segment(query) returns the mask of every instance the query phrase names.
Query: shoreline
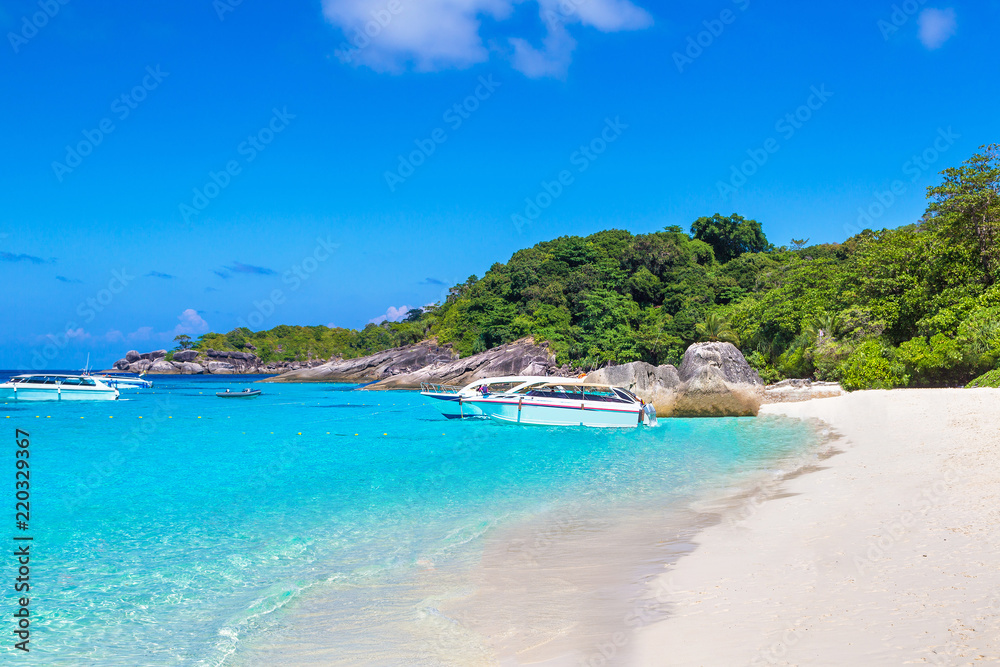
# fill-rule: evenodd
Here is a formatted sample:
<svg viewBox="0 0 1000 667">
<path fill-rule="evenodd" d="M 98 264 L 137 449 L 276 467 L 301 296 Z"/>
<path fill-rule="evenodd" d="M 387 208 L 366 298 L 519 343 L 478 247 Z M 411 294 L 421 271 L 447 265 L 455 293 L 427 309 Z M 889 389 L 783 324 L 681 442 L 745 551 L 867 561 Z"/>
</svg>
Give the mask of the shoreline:
<svg viewBox="0 0 1000 667">
<path fill-rule="evenodd" d="M 801 449 L 756 460 L 749 469 L 733 471 L 703 487 L 664 503 L 630 502 L 596 512 L 584 502 L 507 526 L 488 539 L 476 575 L 475 593 L 442 607 L 445 614 L 479 635 L 496 662 L 489 664 L 561 667 L 646 664 L 634 660 L 634 634 L 646 625 L 669 618 L 670 609 L 659 588 L 661 572 L 690 556 L 697 548 L 700 534 L 726 520 L 727 512 L 745 505 L 745 498 L 774 495 L 781 480 L 801 476 L 830 456 L 831 430 L 815 420 L 805 426 L 811 433 Z"/>
<path fill-rule="evenodd" d="M 773 497 L 734 508 L 723 521 L 698 533 L 695 550 L 658 577 L 650 592 L 667 605 L 670 617 L 642 628 L 628 638 L 635 650 L 629 665 L 811 665 L 982 664 L 1000 660 L 1000 569 L 996 561 L 1000 540 L 1000 389 L 904 389 L 862 392 L 834 398 L 764 406 L 760 413 L 823 421 L 842 437 L 833 443 L 838 451 L 811 471 L 785 479 Z"/>
</svg>

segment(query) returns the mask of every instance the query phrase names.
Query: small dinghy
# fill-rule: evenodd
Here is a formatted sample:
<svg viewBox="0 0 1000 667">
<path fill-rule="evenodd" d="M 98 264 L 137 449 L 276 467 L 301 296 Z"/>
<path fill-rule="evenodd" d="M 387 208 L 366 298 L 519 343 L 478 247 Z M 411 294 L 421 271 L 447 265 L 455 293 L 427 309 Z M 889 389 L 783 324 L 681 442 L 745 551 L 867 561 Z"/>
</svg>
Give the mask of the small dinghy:
<svg viewBox="0 0 1000 667">
<path fill-rule="evenodd" d="M 244 398 L 257 396 L 261 394 L 261 390 L 253 390 L 247 389 L 239 392 L 224 391 L 226 392 L 216 392 L 217 397 L 228 398 Z"/>
</svg>

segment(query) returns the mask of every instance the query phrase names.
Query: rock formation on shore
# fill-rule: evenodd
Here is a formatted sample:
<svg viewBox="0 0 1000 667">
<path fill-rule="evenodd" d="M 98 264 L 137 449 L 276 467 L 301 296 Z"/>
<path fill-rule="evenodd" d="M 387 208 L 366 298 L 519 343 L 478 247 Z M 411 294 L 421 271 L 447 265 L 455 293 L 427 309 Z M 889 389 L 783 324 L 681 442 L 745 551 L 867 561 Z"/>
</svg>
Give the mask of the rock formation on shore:
<svg viewBox="0 0 1000 667">
<path fill-rule="evenodd" d="M 458 356 L 449 346 L 439 346 L 435 340 L 431 339 L 412 345 L 383 351 L 372 355 L 350 359 L 333 359 L 313 367 L 286 372 L 273 378 L 267 378 L 264 382 L 340 382 L 359 383 L 372 382 L 393 376 L 411 373 L 419 369 L 456 360 Z"/>
<path fill-rule="evenodd" d="M 462 359 L 457 358 L 417 369 L 409 373 L 387 377 L 372 385 L 367 389 L 398 389 L 419 388 L 423 382 L 464 385 L 483 378 L 506 376 L 529 375 L 539 376 L 552 375 L 560 376 L 573 370 L 558 367 L 553 353 L 543 344 L 537 344 L 529 337 Z"/>
<path fill-rule="evenodd" d="M 544 345 L 537 344 L 529 337 L 462 359 L 447 345 L 440 347 L 434 339 L 412 345 L 354 359 L 334 359 L 313 368 L 284 373 L 264 382 L 343 382 L 372 383 L 368 389 L 416 389 L 424 382 L 448 384 L 466 384 L 477 379 L 507 375 L 559 375 L 559 370 L 571 372 L 557 367 L 554 354 Z"/>
<path fill-rule="evenodd" d="M 774 384 L 769 385 L 764 388 L 764 403 L 771 403 L 794 402 L 809 400 L 816 398 L 825 398 L 839 396 L 846 393 L 839 383 L 834 382 L 814 381 L 807 379 L 786 379 Z"/>
<path fill-rule="evenodd" d="M 128 351 L 125 357 L 115 362 L 112 370 L 139 373 L 144 371 L 150 374 L 273 374 L 321 364 L 322 360 L 314 360 L 303 362 L 277 362 L 265 363 L 254 354 L 246 352 L 206 349 L 208 350 L 184 350 L 173 353 L 172 360 L 166 360 L 167 350 L 159 350 L 141 354 L 135 350 Z"/>
<path fill-rule="evenodd" d="M 720 342 L 695 343 L 686 350 L 679 372 L 681 383 L 672 416 L 683 417 L 722 416 L 756 416 L 763 401 L 763 390 L 764 384 L 759 375 L 748 363 L 740 351 L 730 343 Z"/>
</svg>

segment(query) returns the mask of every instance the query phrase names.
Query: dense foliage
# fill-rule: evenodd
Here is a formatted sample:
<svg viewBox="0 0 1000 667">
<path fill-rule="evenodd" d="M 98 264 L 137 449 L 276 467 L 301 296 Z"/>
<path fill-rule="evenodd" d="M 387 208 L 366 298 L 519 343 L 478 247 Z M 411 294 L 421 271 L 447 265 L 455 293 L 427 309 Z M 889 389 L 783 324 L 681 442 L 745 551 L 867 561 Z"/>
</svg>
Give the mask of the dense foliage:
<svg viewBox="0 0 1000 667">
<path fill-rule="evenodd" d="M 353 357 L 435 336 L 467 356 L 528 335 L 549 342 L 561 361 L 584 367 L 641 360 L 656 364 L 678 362 L 688 344 L 700 340 L 733 341 L 768 381 L 792 376 L 839 380 L 849 389 L 961 385 L 996 368 L 1000 359 L 1000 254 L 996 246 L 1000 216 L 1000 146 L 989 146 L 959 167 L 942 171 L 942 184 L 929 189 L 930 208 L 920 223 L 893 230 L 866 230 L 840 244 L 812 245 L 794 239 L 791 247 L 774 248 L 765 237 L 760 224 L 736 215 L 699 218 L 687 233 L 675 225 L 649 235 L 611 229 L 585 237 L 563 237 L 516 252 L 506 264 L 497 263 L 480 279 L 474 276 L 453 288 L 443 304 L 410 314 L 405 322 L 370 325 L 361 330 L 282 326 L 256 333 L 243 329 L 200 337 L 196 348 L 253 349 L 266 360 L 338 355 Z"/>
<path fill-rule="evenodd" d="M 200 350 L 208 349 L 245 351 L 254 353 L 266 362 L 277 361 L 307 360 L 317 358 L 326 359 L 335 356 L 353 358 L 420 341 L 428 335 L 427 323 L 413 320 L 397 323 L 370 324 L 361 330 L 321 326 L 298 326 L 280 325 L 270 330 L 254 332 L 246 328 L 238 328 L 226 334 L 210 333 L 200 336 L 194 348 Z"/>
</svg>

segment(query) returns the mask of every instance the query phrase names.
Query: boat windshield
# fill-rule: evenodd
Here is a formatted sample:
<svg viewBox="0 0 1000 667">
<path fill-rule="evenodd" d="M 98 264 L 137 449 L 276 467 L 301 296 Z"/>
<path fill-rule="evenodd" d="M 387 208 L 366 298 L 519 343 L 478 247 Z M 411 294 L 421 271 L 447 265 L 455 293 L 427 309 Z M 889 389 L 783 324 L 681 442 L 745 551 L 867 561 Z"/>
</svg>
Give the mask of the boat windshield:
<svg viewBox="0 0 1000 667">
<path fill-rule="evenodd" d="M 96 383 L 94 379 L 90 378 L 71 377 L 69 378 L 63 378 L 62 383 L 65 386 L 96 386 Z"/>
<path fill-rule="evenodd" d="M 632 402 L 615 393 L 611 387 L 578 385 L 545 385 L 532 388 L 527 392 L 527 396 L 535 396 L 544 398 L 570 400 L 581 400 L 624 403 Z"/>
<path fill-rule="evenodd" d="M 474 388 L 477 393 L 482 393 L 484 386 L 489 394 L 507 393 L 524 382 L 512 381 L 501 382 L 485 383 Z"/>
<path fill-rule="evenodd" d="M 96 386 L 96 382 L 91 378 L 87 377 L 65 376 L 49 376 L 35 375 L 33 376 L 22 376 L 11 378 L 9 382 L 17 384 L 33 384 L 71 386 Z"/>
</svg>

